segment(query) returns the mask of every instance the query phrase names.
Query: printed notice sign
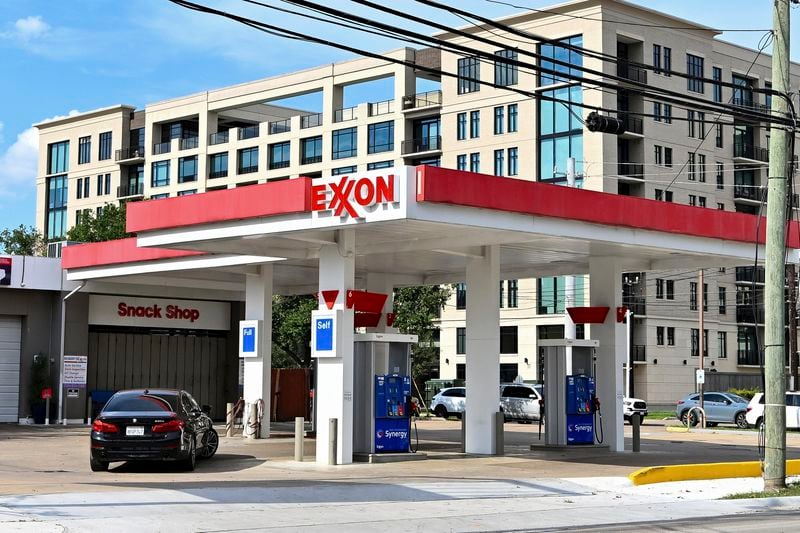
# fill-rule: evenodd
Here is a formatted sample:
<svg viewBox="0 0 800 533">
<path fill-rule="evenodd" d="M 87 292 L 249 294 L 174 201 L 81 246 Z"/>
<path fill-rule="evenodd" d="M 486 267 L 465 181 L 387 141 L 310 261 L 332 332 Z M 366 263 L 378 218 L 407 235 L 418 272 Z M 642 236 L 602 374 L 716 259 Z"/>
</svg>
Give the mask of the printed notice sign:
<svg viewBox="0 0 800 533">
<path fill-rule="evenodd" d="M 69 355 L 64 355 L 63 380 L 64 387 L 85 388 L 87 379 L 88 360 L 87 356 Z"/>
</svg>

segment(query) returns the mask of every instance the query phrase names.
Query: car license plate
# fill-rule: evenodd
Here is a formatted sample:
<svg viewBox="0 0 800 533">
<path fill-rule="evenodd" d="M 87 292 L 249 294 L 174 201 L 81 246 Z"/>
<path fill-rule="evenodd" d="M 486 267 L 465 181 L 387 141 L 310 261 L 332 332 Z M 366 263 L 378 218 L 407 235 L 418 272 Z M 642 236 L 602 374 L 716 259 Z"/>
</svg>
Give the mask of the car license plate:
<svg viewBox="0 0 800 533">
<path fill-rule="evenodd" d="M 144 427 L 142 426 L 128 426 L 126 429 L 126 436 L 143 436 L 144 434 Z"/>
</svg>

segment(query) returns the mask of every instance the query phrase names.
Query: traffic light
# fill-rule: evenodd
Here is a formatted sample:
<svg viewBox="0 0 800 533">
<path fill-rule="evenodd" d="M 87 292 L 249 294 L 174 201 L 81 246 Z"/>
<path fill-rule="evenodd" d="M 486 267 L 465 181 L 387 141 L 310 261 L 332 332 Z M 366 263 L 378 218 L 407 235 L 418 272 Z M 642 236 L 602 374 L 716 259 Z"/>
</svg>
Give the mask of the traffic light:
<svg viewBox="0 0 800 533">
<path fill-rule="evenodd" d="M 598 132 L 619 135 L 625 133 L 626 129 L 624 123 L 621 119 L 608 116 L 604 116 L 600 115 L 596 112 L 591 112 L 587 117 L 585 122 L 588 130 L 592 132 Z"/>
</svg>

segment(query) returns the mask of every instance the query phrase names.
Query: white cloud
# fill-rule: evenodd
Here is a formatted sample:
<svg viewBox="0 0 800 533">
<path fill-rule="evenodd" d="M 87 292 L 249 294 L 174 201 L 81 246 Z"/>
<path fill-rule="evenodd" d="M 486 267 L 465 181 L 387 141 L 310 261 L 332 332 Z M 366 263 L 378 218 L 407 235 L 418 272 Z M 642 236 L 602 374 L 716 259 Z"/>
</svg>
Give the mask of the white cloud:
<svg viewBox="0 0 800 533">
<path fill-rule="evenodd" d="M 98 41 L 98 35 L 91 35 L 84 30 L 81 31 L 66 27 L 53 27 L 38 15 L 18 19 L 4 31 L 0 30 L 0 41 L 5 41 L 30 53 L 55 59 L 62 59 L 80 56 L 92 51 L 91 44 L 92 40 Z"/>
<path fill-rule="evenodd" d="M 30 16 L 25 18 L 19 19 L 15 22 L 14 26 L 16 31 L 16 35 L 19 39 L 28 40 L 42 36 L 50 30 L 50 26 L 43 20 L 41 16 Z"/>
<path fill-rule="evenodd" d="M 38 159 L 38 129 L 31 127 L 18 134 L 15 142 L 8 147 L 0 156 L 0 197 L 19 197 L 24 196 L 35 188 Z M 65 116 L 71 116 L 77 114 L 78 110 L 72 110 Z M 46 120 L 53 120 L 66 117 L 61 115 Z"/>
</svg>

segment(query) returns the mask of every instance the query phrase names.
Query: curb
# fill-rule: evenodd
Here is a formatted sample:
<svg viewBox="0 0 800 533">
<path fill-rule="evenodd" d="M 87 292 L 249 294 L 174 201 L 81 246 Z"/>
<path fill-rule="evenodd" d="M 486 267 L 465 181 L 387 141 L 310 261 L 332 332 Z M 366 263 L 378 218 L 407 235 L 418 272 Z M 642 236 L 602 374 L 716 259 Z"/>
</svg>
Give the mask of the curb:
<svg viewBox="0 0 800 533">
<path fill-rule="evenodd" d="M 628 476 L 634 485 L 681 481 L 752 477 L 758 477 L 762 475 L 761 464 L 758 460 L 747 462 L 734 462 L 676 465 L 647 467 L 634 472 Z M 800 475 L 800 459 L 786 460 L 786 475 Z"/>
</svg>

